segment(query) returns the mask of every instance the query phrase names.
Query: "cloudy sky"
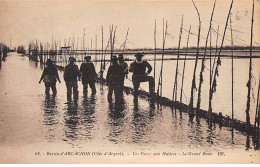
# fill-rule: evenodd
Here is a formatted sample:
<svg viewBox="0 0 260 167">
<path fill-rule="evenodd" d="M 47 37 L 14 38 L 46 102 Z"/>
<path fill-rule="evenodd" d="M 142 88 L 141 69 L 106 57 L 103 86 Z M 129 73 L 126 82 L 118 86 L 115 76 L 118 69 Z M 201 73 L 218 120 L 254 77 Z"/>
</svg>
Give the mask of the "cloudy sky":
<svg viewBox="0 0 260 167">
<path fill-rule="evenodd" d="M 53 35 L 54 40 L 61 41 L 61 46 L 66 41 L 73 38 L 81 44 L 85 27 L 85 39 L 86 47 L 90 45 L 91 37 L 94 43 L 96 34 L 99 48 L 101 45 L 101 26 L 104 26 L 104 40 L 107 41 L 109 37 L 109 25 L 117 26 L 115 47 L 119 47 L 124 41 L 128 27 L 129 33 L 127 47 L 130 48 L 154 47 L 154 22 L 157 21 L 157 46 L 162 47 L 162 39 L 163 19 L 167 20 L 168 24 L 168 33 L 166 43 L 166 47 L 177 47 L 182 15 L 184 16 L 182 40 L 181 46 L 185 46 L 190 24 L 192 27 L 191 31 L 196 34 L 198 30 L 198 19 L 196 11 L 191 0 L 177 1 L 118 1 L 67 1 L 61 0 L 51 1 L 47 0 L 43 1 L 0 0 L 0 41 L 10 45 L 10 33 L 12 37 L 12 46 L 25 45 L 27 46 L 29 42 L 36 39 L 42 43 L 51 42 Z M 249 45 L 250 41 L 250 31 L 252 11 L 252 0 L 234 0 L 234 4 L 232 10 L 232 24 L 234 40 L 234 45 Z M 214 0 L 194 0 L 197 6 L 201 16 L 202 26 L 201 37 L 201 45 L 205 45 L 205 38 L 208 30 L 210 17 L 214 2 Z M 219 34 L 223 34 L 226 20 L 231 0 L 217 0 L 212 25 L 216 31 L 219 24 Z M 260 23 L 260 4 L 259 0 L 255 0 L 254 44 L 260 46 L 260 32 L 259 27 Z M 191 35 L 190 42 L 190 46 L 196 46 L 197 35 Z M 227 37 L 225 44 L 230 46 L 230 30 L 228 29 L 226 33 Z M 216 40 L 216 33 L 212 33 L 212 42 Z"/>
</svg>

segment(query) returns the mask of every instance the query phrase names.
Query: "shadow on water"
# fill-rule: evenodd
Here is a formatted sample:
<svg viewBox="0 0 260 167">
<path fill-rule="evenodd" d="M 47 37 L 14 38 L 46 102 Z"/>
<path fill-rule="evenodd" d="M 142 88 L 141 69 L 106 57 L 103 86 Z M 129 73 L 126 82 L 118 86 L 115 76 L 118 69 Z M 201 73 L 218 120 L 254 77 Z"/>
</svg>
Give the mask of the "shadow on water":
<svg viewBox="0 0 260 167">
<path fill-rule="evenodd" d="M 47 134 L 46 133 L 45 138 L 51 141 L 55 138 L 55 126 L 58 125 L 59 121 L 58 120 L 58 114 L 56 101 L 56 97 L 55 95 L 51 95 L 47 94 L 45 97 L 44 104 L 44 119 L 43 123 L 48 127 Z"/>
<path fill-rule="evenodd" d="M 258 150 L 260 149 L 259 147 L 260 143 L 259 138 L 259 131 L 257 131 L 253 134 L 255 135 L 250 135 L 248 132 L 246 135 L 246 150 L 250 150 L 250 149 L 254 148 L 254 150 Z"/>
<path fill-rule="evenodd" d="M 201 129 L 201 127 L 200 118 L 196 117 L 195 123 L 192 117 L 192 119 L 189 119 L 188 126 L 189 128 L 188 137 L 190 140 L 190 144 L 196 146 L 201 145 L 201 144 L 203 140 L 203 136 L 202 138 L 203 132 Z"/>
<path fill-rule="evenodd" d="M 83 99 L 82 103 L 83 109 L 81 113 L 81 121 L 80 121 L 82 128 L 82 133 L 85 137 L 85 139 L 92 139 L 92 133 L 95 128 L 96 122 L 96 117 L 94 113 L 95 113 L 96 107 L 96 98 L 95 96 L 91 96 L 90 99 L 86 94 L 84 97 L 83 95 Z"/>
<path fill-rule="evenodd" d="M 75 140 L 77 139 L 79 134 L 78 133 L 79 119 L 80 119 L 79 115 L 78 106 L 78 101 L 73 101 L 75 102 L 68 102 L 66 108 L 65 107 L 64 117 L 65 135 L 65 137 L 68 139 L 64 139 L 65 141 L 70 140 L 74 141 Z"/>
<path fill-rule="evenodd" d="M 153 99 L 149 99 L 148 101 L 149 105 L 148 109 L 140 105 L 143 105 L 142 102 L 139 105 L 139 101 L 138 97 L 135 96 L 133 100 L 133 107 L 132 120 L 131 124 L 133 125 L 133 132 L 131 138 L 132 136 L 132 142 L 137 143 L 143 143 L 150 142 L 145 140 L 145 139 L 151 131 L 151 130 L 154 125 L 152 125 L 153 119 L 155 115 L 155 104 Z"/>
<path fill-rule="evenodd" d="M 126 115 L 126 103 L 124 98 L 123 98 L 119 101 L 117 101 L 113 102 L 109 100 L 108 101 L 108 106 L 109 104 L 108 111 L 108 129 L 109 131 L 108 140 L 116 144 L 120 142 L 120 141 L 124 139 L 123 135 L 121 135 L 125 132 L 126 124 L 126 120 L 124 119 Z"/>
</svg>

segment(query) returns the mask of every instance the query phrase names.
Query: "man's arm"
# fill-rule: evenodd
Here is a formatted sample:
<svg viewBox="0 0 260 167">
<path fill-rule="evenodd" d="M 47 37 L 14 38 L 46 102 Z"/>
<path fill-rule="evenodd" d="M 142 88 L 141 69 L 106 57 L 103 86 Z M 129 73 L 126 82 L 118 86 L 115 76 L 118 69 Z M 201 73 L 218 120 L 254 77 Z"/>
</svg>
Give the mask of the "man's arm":
<svg viewBox="0 0 260 167">
<path fill-rule="evenodd" d="M 109 80 L 111 71 L 111 67 L 109 67 L 108 70 L 106 77 L 106 81 L 108 84 Z"/>
<path fill-rule="evenodd" d="M 81 78 L 81 74 L 79 69 L 77 65 L 76 66 L 75 64 L 76 68 L 78 78 L 79 82 Z"/>
<path fill-rule="evenodd" d="M 97 75 L 93 62 L 92 64 L 92 70 L 95 76 L 97 76 Z"/>
<path fill-rule="evenodd" d="M 68 70 L 67 67 L 65 67 L 64 72 L 64 80 L 66 83 L 67 80 L 67 76 L 68 78 L 67 74 L 68 76 L 67 71 Z"/>
<path fill-rule="evenodd" d="M 83 62 L 80 67 L 80 72 L 82 72 L 83 68 Z"/>
<path fill-rule="evenodd" d="M 130 64 L 130 66 L 129 71 L 132 72 L 133 72 L 134 64 L 134 62 Z"/>
<path fill-rule="evenodd" d="M 44 68 L 43 72 L 39 81 L 40 84 L 46 74 L 46 69 Z"/>
<path fill-rule="evenodd" d="M 152 70 L 152 66 L 146 61 L 145 60 L 146 66 L 148 69 L 147 73 L 150 74 Z"/>
<path fill-rule="evenodd" d="M 55 68 L 55 75 L 57 79 L 59 82 L 60 83 L 61 83 L 58 73 L 56 66 Z"/>
<path fill-rule="evenodd" d="M 128 65 L 129 64 L 125 63 L 124 72 L 126 74 L 128 74 Z"/>
</svg>

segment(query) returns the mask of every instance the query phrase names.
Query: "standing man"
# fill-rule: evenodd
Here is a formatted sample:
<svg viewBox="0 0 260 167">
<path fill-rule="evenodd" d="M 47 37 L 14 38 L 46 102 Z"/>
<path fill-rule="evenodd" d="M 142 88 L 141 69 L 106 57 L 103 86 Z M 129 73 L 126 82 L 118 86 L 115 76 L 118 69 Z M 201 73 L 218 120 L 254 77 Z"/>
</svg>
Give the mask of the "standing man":
<svg viewBox="0 0 260 167">
<path fill-rule="evenodd" d="M 51 59 L 47 59 L 46 63 L 47 67 L 44 68 L 43 72 L 39 81 L 39 85 L 40 84 L 42 80 L 45 84 L 45 94 L 48 95 L 51 87 L 53 94 L 54 95 L 56 95 L 57 91 L 56 86 L 57 79 L 58 80 L 60 84 L 61 83 L 58 73 L 57 68 L 53 65 L 53 61 Z"/>
<path fill-rule="evenodd" d="M 84 58 L 86 62 L 81 64 L 80 70 L 82 78 L 83 90 L 83 94 L 85 95 L 87 93 L 88 89 L 88 84 L 92 90 L 92 95 L 95 95 L 96 93 L 95 83 L 96 75 L 97 75 L 95 69 L 94 65 L 91 61 L 90 63 L 91 57 L 92 56 L 87 56 Z"/>
<path fill-rule="evenodd" d="M 134 90 L 134 94 L 137 95 L 138 90 L 140 86 L 140 82 L 149 82 L 149 91 L 151 95 L 154 95 L 154 91 L 155 83 L 154 79 L 152 76 L 148 76 L 152 70 L 152 66 L 146 61 L 143 61 L 142 58 L 144 55 L 140 53 L 138 53 L 135 55 L 136 59 L 133 63 L 131 63 L 129 71 L 132 72 L 133 72 L 132 78 Z M 146 68 L 148 69 L 146 73 Z"/>
<path fill-rule="evenodd" d="M 121 101 L 122 93 L 121 94 L 122 86 L 122 82 L 120 80 L 122 79 L 122 75 L 124 75 L 124 71 L 122 67 L 117 63 L 118 60 L 116 56 L 113 56 L 112 59 L 112 63 L 110 67 L 108 68 L 107 77 L 106 75 L 106 80 L 108 84 L 109 88 L 108 95 L 108 101 L 110 102 L 112 101 L 112 97 L 113 91 L 115 94 L 115 101 L 116 103 Z"/>
<path fill-rule="evenodd" d="M 77 65 L 74 64 L 76 60 L 75 58 L 71 57 L 69 59 L 69 64 L 65 67 L 64 74 L 64 79 L 66 83 L 67 91 L 67 96 L 68 100 L 71 100 L 72 90 L 73 88 L 74 99 L 77 99 L 78 97 L 78 87 L 77 80 L 81 81 L 80 80 L 80 72 Z"/>
</svg>

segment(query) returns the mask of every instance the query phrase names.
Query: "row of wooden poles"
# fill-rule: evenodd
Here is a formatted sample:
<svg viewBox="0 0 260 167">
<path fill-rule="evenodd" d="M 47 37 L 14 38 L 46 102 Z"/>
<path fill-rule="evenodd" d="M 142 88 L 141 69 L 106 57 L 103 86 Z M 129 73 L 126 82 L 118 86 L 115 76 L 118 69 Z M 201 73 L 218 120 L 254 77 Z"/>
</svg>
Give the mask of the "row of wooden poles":
<svg viewBox="0 0 260 167">
<path fill-rule="evenodd" d="M 210 65 L 209 70 L 210 68 L 209 94 L 208 117 L 211 118 L 212 114 L 212 104 L 213 96 L 216 91 L 217 85 L 217 78 L 219 75 L 219 69 L 221 65 L 221 54 L 224 47 L 223 46 L 226 35 L 227 29 L 230 29 L 231 40 L 231 54 L 232 62 L 231 66 L 232 80 L 232 100 L 231 98 L 232 104 L 232 121 L 234 118 L 234 64 L 233 45 L 232 22 L 231 13 L 233 4 L 233 0 L 231 2 L 227 17 L 220 47 L 217 46 L 219 33 L 219 25 L 217 31 L 216 46 L 212 47 L 212 24 L 216 2 L 215 0 L 212 10 L 204 48 L 202 53 L 200 53 L 201 29 L 200 13 L 193 0 L 192 1 L 198 16 L 198 22 L 197 45 L 196 49 L 194 69 L 192 77 L 191 92 L 189 104 L 189 113 L 190 117 L 199 114 L 201 103 L 201 92 L 203 81 L 203 73 L 205 69 L 205 59 L 209 56 Z M 55 63 L 61 62 L 67 64 L 68 56 L 76 57 L 77 55 L 81 55 L 81 62 L 83 59 L 84 55 L 95 55 L 95 61 L 100 61 L 100 72 L 98 73 L 103 81 L 103 73 L 106 69 L 107 64 L 109 63 L 113 55 L 121 53 L 124 55 L 129 31 L 128 27 L 125 39 L 119 49 L 115 50 L 115 40 L 117 27 L 112 26 L 111 24 L 109 38 L 106 44 L 104 41 L 104 36 L 103 27 L 101 28 L 102 38 L 102 50 L 97 50 L 97 34 L 95 37 L 95 49 L 92 48 L 92 40 L 89 48 L 85 48 L 85 28 L 81 42 L 81 48 L 79 48 L 79 37 L 77 43 L 73 34 L 72 40 L 69 40 L 66 44 L 66 38 L 64 41 L 64 47 L 60 47 L 60 42 L 52 40 L 51 46 L 49 43 L 44 45 L 36 40 L 31 42 L 29 46 L 29 57 L 44 64 L 48 58 L 53 59 Z M 180 28 L 178 46 L 176 50 L 177 57 L 176 62 L 176 67 L 173 86 L 172 101 L 178 101 L 183 102 L 183 89 L 185 74 L 186 63 L 188 52 L 190 35 L 195 33 L 191 33 L 191 25 L 189 27 L 186 46 L 184 52 L 184 62 L 182 72 L 179 68 L 179 64 L 180 56 L 183 55 L 181 52 L 181 44 L 183 28 L 183 15 Z M 161 54 L 161 65 L 159 71 L 158 84 L 156 92 L 158 96 L 163 97 L 163 73 L 165 50 L 166 52 L 165 45 L 168 33 L 167 30 L 167 21 L 163 21 L 163 32 L 162 49 L 157 49 L 157 24 L 155 19 L 154 36 L 154 71 L 153 75 L 156 79 L 156 60 L 158 60 L 157 54 Z M 247 102 L 246 117 L 246 122 L 250 127 L 250 115 L 249 117 L 252 85 L 252 51 L 254 12 L 254 0 L 253 0 L 250 47 L 249 64 L 249 77 L 247 86 L 248 88 Z M 258 88 L 258 92 L 254 126 L 259 127 L 259 85 Z M 199 60 L 199 56 L 202 56 L 201 62 L 201 66 L 199 74 L 199 86 L 196 85 L 196 73 Z M 194 95 L 197 91 L 197 103 L 195 108 L 194 106 Z M 182 79 L 178 83 L 178 75 L 182 75 Z M 180 87 L 180 96 L 178 100 L 178 87 Z M 110 54 L 110 59 L 106 59 L 106 54 Z M 213 48 L 215 53 L 213 56 L 212 53 Z M 58 44 L 61 49 L 58 51 Z M 209 55 L 206 54 L 209 49 Z M 101 58 L 98 60 L 97 55 Z"/>
<path fill-rule="evenodd" d="M 211 37 L 212 23 L 216 2 L 215 0 L 212 11 L 208 30 L 204 50 L 203 57 L 201 61 L 201 67 L 199 75 L 199 84 L 197 88 L 196 83 L 196 75 L 197 67 L 199 59 L 200 51 L 200 44 L 201 22 L 199 10 L 193 0 L 192 1 L 194 6 L 197 12 L 199 24 L 198 25 L 198 29 L 197 50 L 192 80 L 190 101 L 189 104 L 189 114 L 192 118 L 196 112 L 198 115 L 200 110 L 201 104 L 201 91 L 203 80 L 203 74 L 205 67 L 206 54 L 208 47 L 208 40 L 210 44 L 209 50 L 210 54 L 209 56 L 210 64 L 210 79 L 209 86 L 210 84 L 209 95 L 209 100 L 208 117 L 211 118 L 212 114 L 212 102 L 213 96 L 216 91 L 217 83 L 217 78 L 219 75 L 219 69 L 221 65 L 221 54 L 223 47 L 226 31 L 229 24 L 230 28 L 231 42 L 231 47 L 233 47 L 232 21 L 231 14 L 233 4 L 233 0 L 231 2 L 224 30 L 220 47 L 217 46 L 218 39 L 218 35 L 216 41 L 215 54 L 213 58 L 211 54 L 212 50 L 212 41 Z M 254 11 L 254 0 L 253 1 L 252 9 L 251 32 L 250 48 L 249 63 L 249 77 L 247 85 L 248 89 L 247 101 L 246 116 L 246 124 L 250 127 L 250 117 L 249 113 L 250 111 L 250 107 L 252 84 L 252 53 L 253 33 Z M 178 101 L 177 96 L 178 79 L 179 71 L 180 46 L 182 37 L 183 25 L 183 16 L 182 16 L 177 54 L 175 77 L 173 88 L 172 97 L 172 101 Z M 164 52 L 165 43 L 167 36 L 167 20 L 166 23 L 163 19 L 163 49 L 161 61 L 161 66 L 157 90 L 157 94 L 162 97 L 163 83 L 163 78 Z M 231 63 L 232 83 L 231 89 L 232 97 L 231 95 L 232 107 L 232 113 L 231 118 L 233 122 L 234 118 L 234 63 L 233 48 L 231 54 Z M 255 113 L 255 117 L 254 126 L 259 129 L 259 124 L 260 120 L 259 116 L 260 111 L 259 104 L 259 96 L 260 82 L 259 84 L 258 88 L 257 103 Z M 183 66 L 182 75 L 180 95 L 180 101 L 182 104 L 184 78 L 185 76 L 186 59 L 187 53 L 184 58 L 184 62 Z M 186 53 L 188 52 L 188 48 L 191 31 L 191 27 L 190 25 L 188 33 L 186 49 Z M 156 59 L 156 22 L 155 20 L 154 40 L 155 48 L 155 52 L 154 59 Z M 195 109 L 194 107 L 194 94 L 197 90 L 197 104 Z M 156 67 L 156 61 L 154 61 L 154 67 Z M 219 27 L 218 25 L 217 35 L 219 32 Z M 154 78 L 155 76 L 155 68 L 154 70 Z M 258 80 L 260 81 L 260 76 Z"/>
<path fill-rule="evenodd" d="M 84 30 L 83 37 L 81 41 L 81 48 L 78 48 L 79 44 L 77 43 L 75 46 L 75 39 L 74 37 L 66 43 L 66 38 L 64 41 L 64 47 L 61 47 L 60 42 L 52 40 L 51 46 L 49 43 L 44 44 L 36 40 L 30 42 L 28 52 L 29 59 L 31 59 L 37 62 L 44 64 L 48 59 L 52 59 L 56 65 L 63 67 L 68 63 L 68 57 L 76 57 L 78 62 L 83 62 L 85 56 L 90 55 L 95 55 L 94 62 L 100 62 L 100 70 L 99 74 L 103 80 L 103 73 L 105 70 L 107 65 L 110 61 L 112 57 L 115 53 L 114 54 L 115 46 L 114 48 L 115 43 L 116 33 L 117 27 L 113 27 L 115 26 L 111 24 L 109 38 L 106 45 L 104 45 L 104 35 L 103 26 L 101 30 L 102 34 L 102 49 L 100 50 L 97 49 L 97 34 L 95 37 L 95 48 L 92 48 L 92 38 L 90 48 L 85 47 L 85 28 Z M 129 28 L 128 28 L 125 39 L 120 48 L 116 50 L 116 54 L 124 54 L 125 49 L 128 36 Z M 106 55 L 110 54 L 110 59 L 106 59 Z M 79 59 L 78 56 L 82 56 Z"/>
</svg>

